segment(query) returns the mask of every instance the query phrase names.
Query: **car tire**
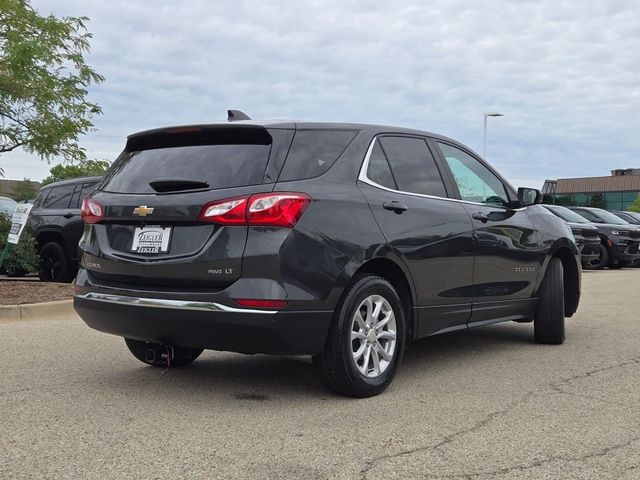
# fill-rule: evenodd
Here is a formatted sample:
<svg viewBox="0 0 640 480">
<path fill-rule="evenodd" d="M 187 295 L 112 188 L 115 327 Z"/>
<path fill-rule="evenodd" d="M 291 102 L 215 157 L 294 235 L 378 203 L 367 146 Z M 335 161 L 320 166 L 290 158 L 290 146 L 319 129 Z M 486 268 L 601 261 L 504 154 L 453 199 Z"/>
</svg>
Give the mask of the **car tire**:
<svg viewBox="0 0 640 480">
<path fill-rule="evenodd" d="M 201 349 L 173 346 L 165 346 L 155 343 L 147 342 L 125 338 L 125 342 L 129 350 L 137 359 L 146 364 L 156 367 L 178 367 L 185 366 L 189 364 L 199 357 L 203 350 Z M 166 354 L 173 349 L 173 357 L 168 364 Z"/>
<path fill-rule="evenodd" d="M 74 277 L 74 272 L 64 248 L 59 242 L 52 241 L 45 244 L 40 250 L 39 254 L 40 258 L 39 277 L 41 281 L 50 282 L 68 283 L 72 281 Z"/>
<path fill-rule="evenodd" d="M 562 344 L 565 339 L 564 290 L 563 266 L 561 260 L 557 258 L 552 258 L 547 268 L 540 290 L 537 307 L 534 319 L 534 333 L 535 339 L 538 343 L 547 344 Z"/>
<path fill-rule="evenodd" d="M 334 312 L 334 317 L 323 353 L 314 357 L 313 362 L 323 383 L 330 389 L 339 394 L 359 398 L 369 397 L 380 394 L 390 385 L 401 362 L 405 347 L 406 337 L 404 310 L 399 296 L 394 288 L 387 280 L 375 275 L 357 276 L 342 298 Z"/>
<path fill-rule="evenodd" d="M 609 264 L 610 260 L 610 255 L 608 250 L 605 245 L 601 243 L 600 246 L 600 254 L 598 258 L 584 264 L 584 268 L 588 270 L 598 270 L 602 269 Z"/>
</svg>

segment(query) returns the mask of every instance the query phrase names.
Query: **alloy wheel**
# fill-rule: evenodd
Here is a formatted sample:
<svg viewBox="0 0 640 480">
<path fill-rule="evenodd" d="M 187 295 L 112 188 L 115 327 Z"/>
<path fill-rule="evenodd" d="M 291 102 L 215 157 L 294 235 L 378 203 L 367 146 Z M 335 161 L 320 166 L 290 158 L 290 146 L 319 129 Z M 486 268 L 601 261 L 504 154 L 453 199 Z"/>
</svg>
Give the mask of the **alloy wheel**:
<svg viewBox="0 0 640 480">
<path fill-rule="evenodd" d="M 370 295 L 363 300 L 353 315 L 351 329 L 351 350 L 354 363 L 361 374 L 368 378 L 376 378 L 383 374 L 389 367 L 394 357 L 397 335 L 395 314 L 389 302 L 383 297 L 379 295 Z"/>
</svg>

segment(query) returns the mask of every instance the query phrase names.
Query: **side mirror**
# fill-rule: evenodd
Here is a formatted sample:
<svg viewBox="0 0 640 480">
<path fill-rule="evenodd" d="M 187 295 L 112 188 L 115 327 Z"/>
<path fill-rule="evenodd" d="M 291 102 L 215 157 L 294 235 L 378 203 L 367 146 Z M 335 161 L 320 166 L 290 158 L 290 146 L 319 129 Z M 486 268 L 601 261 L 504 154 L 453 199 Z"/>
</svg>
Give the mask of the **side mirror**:
<svg viewBox="0 0 640 480">
<path fill-rule="evenodd" d="M 520 187 L 518 190 L 518 200 L 521 207 L 542 203 L 543 198 L 542 194 L 539 190 L 531 188 L 524 187 Z"/>
</svg>

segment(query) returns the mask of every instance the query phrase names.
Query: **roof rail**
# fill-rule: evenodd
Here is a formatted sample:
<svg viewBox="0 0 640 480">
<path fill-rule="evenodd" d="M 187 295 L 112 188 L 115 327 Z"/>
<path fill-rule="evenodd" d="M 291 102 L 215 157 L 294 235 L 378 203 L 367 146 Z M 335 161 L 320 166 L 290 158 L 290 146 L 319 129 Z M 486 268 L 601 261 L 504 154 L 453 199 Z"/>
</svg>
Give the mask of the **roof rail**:
<svg viewBox="0 0 640 480">
<path fill-rule="evenodd" d="M 239 110 L 228 110 L 228 114 L 227 121 L 231 122 L 234 121 L 247 120 L 251 120 L 251 119 L 248 115 L 243 112 Z"/>
</svg>

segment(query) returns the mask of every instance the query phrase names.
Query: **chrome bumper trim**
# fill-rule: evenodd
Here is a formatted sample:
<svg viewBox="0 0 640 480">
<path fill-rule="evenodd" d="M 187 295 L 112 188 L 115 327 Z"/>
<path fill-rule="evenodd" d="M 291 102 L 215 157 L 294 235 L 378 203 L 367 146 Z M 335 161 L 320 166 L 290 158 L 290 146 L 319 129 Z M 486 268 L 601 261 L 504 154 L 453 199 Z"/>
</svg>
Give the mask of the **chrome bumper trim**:
<svg viewBox="0 0 640 480">
<path fill-rule="evenodd" d="M 155 308 L 177 309 L 203 311 L 209 311 L 233 313 L 268 314 L 272 315 L 278 312 L 277 310 L 262 310 L 232 307 L 212 302 L 206 302 L 183 300 L 175 300 L 139 297 L 127 296 L 90 292 L 85 294 L 75 295 L 76 298 L 124 305 L 134 305 Z"/>
</svg>

